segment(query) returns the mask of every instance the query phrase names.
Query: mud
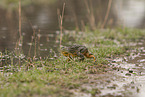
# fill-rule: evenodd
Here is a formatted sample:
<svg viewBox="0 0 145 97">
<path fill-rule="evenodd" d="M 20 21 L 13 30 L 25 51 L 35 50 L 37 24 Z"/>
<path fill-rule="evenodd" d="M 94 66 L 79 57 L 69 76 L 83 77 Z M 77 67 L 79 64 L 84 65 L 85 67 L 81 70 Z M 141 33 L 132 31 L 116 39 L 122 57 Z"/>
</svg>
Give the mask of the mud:
<svg viewBox="0 0 145 97">
<path fill-rule="evenodd" d="M 77 90 L 73 93 L 78 97 L 145 97 L 145 58 L 145 43 L 138 43 L 135 45 L 132 46 L 136 49 L 129 50 L 127 51 L 131 54 L 129 56 L 125 56 L 125 55 L 111 59 L 106 59 L 111 63 L 107 65 L 113 69 L 110 69 L 107 73 L 99 74 L 94 74 L 88 75 L 90 80 L 90 82 L 86 84 L 82 85 L 82 87 L 78 90 Z M 97 89 L 94 94 L 93 94 L 92 90 Z"/>
</svg>

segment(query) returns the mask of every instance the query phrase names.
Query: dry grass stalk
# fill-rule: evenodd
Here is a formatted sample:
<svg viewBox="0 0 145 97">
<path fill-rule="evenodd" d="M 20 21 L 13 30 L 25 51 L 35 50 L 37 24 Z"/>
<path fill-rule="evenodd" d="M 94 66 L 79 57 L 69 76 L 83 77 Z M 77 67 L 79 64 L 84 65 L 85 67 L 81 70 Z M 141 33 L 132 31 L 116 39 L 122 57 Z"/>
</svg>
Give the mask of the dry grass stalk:
<svg viewBox="0 0 145 97">
<path fill-rule="evenodd" d="M 33 31 L 33 35 L 31 39 L 31 42 L 28 54 L 29 57 L 30 55 L 30 54 L 32 46 L 33 41 L 35 38 L 35 48 L 34 55 L 36 58 L 36 39 L 35 34 L 36 32 L 34 28 L 33 27 L 32 23 L 29 21 L 29 22 L 31 26 Z"/>
<path fill-rule="evenodd" d="M 88 15 L 87 13 L 87 17 L 89 21 L 90 26 L 92 30 L 95 30 L 96 28 L 95 18 L 93 10 L 92 0 L 88 0 L 91 2 L 86 2 L 88 1 L 86 0 L 84 0 L 85 5 L 86 5 Z M 88 3 L 89 3 L 91 4 L 89 5 Z"/>
<path fill-rule="evenodd" d="M 112 1 L 113 0 L 109 0 L 108 5 L 107 12 L 105 16 L 104 21 L 101 27 L 101 28 L 105 28 L 104 27 L 106 23 L 110 12 Z"/>
<path fill-rule="evenodd" d="M 2 58 L 3 54 L 2 51 L 0 57 L 1 55 L 1 66 L 3 66 L 2 60 L 3 56 Z"/>
<path fill-rule="evenodd" d="M 19 51 L 18 55 L 20 55 L 22 50 L 22 40 L 21 27 L 21 0 L 19 0 L 19 34 L 20 36 L 18 45 L 19 49 L 19 50 L 18 53 Z M 19 67 L 21 64 L 21 59 L 19 57 Z"/>
<path fill-rule="evenodd" d="M 21 0 L 19 0 L 19 29 L 20 41 L 21 39 Z"/>
<path fill-rule="evenodd" d="M 62 35 L 63 31 L 62 33 L 63 29 L 63 20 L 65 7 L 65 3 L 64 2 L 63 7 L 62 14 L 60 16 L 60 11 L 59 10 L 57 11 L 59 23 L 60 31 L 60 47 L 61 49 L 61 45 L 62 43 L 61 44 L 62 40 Z"/>
</svg>

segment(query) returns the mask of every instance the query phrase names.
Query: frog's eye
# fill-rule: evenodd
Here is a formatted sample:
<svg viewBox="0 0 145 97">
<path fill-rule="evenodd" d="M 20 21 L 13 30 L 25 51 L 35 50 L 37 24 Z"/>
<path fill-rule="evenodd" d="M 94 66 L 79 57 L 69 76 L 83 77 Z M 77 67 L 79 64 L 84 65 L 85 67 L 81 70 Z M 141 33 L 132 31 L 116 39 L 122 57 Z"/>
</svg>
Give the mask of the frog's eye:
<svg viewBox="0 0 145 97">
<path fill-rule="evenodd" d="M 67 47 L 62 46 L 64 47 L 61 47 L 62 50 L 66 48 Z"/>
<path fill-rule="evenodd" d="M 61 49 L 64 49 L 64 47 L 61 47 Z"/>
<path fill-rule="evenodd" d="M 68 52 L 63 52 L 63 54 L 68 54 Z"/>
<path fill-rule="evenodd" d="M 61 47 L 62 52 L 64 49 L 64 51 L 68 48 L 65 47 Z"/>
<path fill-rule="evenodd" d="M 89 53 L 89 55 L 94 55 L 91 53 Z"/>
</svg>

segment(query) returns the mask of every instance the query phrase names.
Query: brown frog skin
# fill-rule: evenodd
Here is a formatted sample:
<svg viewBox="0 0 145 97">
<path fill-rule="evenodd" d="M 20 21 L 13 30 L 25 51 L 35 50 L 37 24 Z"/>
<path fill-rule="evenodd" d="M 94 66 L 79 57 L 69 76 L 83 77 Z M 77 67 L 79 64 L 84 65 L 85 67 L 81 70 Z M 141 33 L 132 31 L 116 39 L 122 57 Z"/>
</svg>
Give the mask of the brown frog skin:
<svg viewBox="0 0 145 97">
<path fill-rule="evenodd" d="M 93 54 L 89 53 L 88 48 L 84 46 L 80 45 L 72 45 L 67 47 L 63 47 L 61 48 L 61 52 L 65 57 L 69 57 L 68 61 L 74 57 L 79 57 L 81 62 L 82 61 L 86 58 L 84 57 L 89 58 L 93 58 L 95 62 L 96 57 L 95 59 L 95 56 Z"/>
</svg>

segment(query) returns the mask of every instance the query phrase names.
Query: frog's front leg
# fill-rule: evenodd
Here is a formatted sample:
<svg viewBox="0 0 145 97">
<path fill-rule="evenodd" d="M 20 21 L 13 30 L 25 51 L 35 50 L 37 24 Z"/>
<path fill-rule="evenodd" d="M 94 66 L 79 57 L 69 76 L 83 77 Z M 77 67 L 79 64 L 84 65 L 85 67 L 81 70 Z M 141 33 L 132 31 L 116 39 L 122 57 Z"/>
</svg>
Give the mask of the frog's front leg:
<svg viewBox="0 0 145 97">
<path fill-rule="evenodd" d="M 69 58 L 65 61 L 68 62 L 73 59 L 72 58 L 72 57 L 69 53 L 68 57 Z"/>
<path fill-rule="evenodd" d="M 79 52 L 77 52 L 77 56 L 80 57 L 80 61 L 83 61 L 85 58 L 83 54 Z"/>
</svg>

